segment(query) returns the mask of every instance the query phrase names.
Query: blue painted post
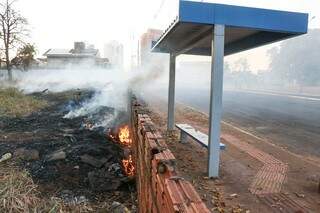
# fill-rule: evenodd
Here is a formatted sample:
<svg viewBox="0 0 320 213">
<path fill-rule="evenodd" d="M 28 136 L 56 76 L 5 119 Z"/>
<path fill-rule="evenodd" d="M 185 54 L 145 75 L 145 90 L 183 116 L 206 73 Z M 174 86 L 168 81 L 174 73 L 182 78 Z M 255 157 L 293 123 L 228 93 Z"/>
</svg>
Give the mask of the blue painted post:
<svg viewBox="0 0 320 213">
<path fill-rule="evenodd" d="M 208 156 L 208 177 L 219 177 L 220 147 L 220 135 L 221 129 L 222 107 L 223 83 L 224 52 L 225 25 L 214 25 L 213 30 L 212 42 L 211 46 L 212 50 L 212 54 L 211 81 L 210 104 L 209 133 Z"/>
</svg>

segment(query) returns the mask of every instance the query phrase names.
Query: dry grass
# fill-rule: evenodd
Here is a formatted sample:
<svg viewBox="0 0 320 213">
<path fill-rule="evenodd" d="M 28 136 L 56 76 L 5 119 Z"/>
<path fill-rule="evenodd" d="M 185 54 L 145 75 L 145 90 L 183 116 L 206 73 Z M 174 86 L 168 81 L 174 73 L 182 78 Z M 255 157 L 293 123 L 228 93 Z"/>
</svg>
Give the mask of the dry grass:
<svg viewBox="0 0 320 213">
<path fill-rule="evenodd" d="M 53 197 L 49 198 L 42 198 L 37 185 L 33 181 L 29 174 L 26 170 L 22 170 L 15 166 L 11 164 L 6 164 L 0 163 L 0 213 L 16 213 L 35 212 L 33 213 L 42 212 L 54 213 L 77 212 L 94 212 L 98 209 L 106 209 L 107 205 L 98 207 L 96 206 L 91 206 L 87 204 L 68 205 L 64 204 L 62 200 L 58 198 Z"/>
<path fill-rule="evenodd" d="M 46 101 L 37 99 L 37 98 L 31 96 L 25 95 L 20 91 L 19 90 L 14 88 L 10 88 L 2 89 L 0 87 L 0 116 L 4 116 L 3 115 L 16 117 L 23 116 L 27 115 L 48 105 Z"/>
<path fill-rule="evenodd" d="M 1 166 L 0 173 L 0 206 L 1 212 L 24 212 L 37 211 L 37 206 L 40 200 L 38 197 L 39 193 L 36 186 L 26 171 L 22 171 L 12 166 L 5 165 Z"/>
</svg>

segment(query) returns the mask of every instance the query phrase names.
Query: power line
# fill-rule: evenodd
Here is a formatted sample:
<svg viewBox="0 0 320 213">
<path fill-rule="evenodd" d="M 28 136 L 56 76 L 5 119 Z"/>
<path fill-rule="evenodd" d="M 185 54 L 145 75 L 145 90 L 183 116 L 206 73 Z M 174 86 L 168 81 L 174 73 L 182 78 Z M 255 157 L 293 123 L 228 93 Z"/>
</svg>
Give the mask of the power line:
<svg viewBox="0 0 320 213">
<path fill-rule="evenodd" d="M 155 14 L 154 17 L 154 21 L 156 19 L 163 8 L 164 4 L 165 4 L 166 0 L 162 0 L 159 8 Z"/>
</svg>

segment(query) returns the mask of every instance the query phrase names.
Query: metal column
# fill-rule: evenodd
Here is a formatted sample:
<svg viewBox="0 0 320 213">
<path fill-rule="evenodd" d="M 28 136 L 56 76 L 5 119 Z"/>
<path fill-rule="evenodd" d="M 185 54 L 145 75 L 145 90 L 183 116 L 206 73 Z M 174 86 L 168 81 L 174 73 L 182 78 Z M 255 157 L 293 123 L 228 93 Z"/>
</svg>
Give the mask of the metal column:
<svg viewBox="0 0 320 213">
<path fill-rule="evenodd" d="M 210 103 L 209 136 L 209 144 L 208 151 L 209 149 L 208 158 L 208 177 L 219 177 L 220 146 L 220 138 L 222 110 L 223 81 L 224 55 L 224 43 L 225 25 L 214 25 L 213 29 L 212 46 L 212 55 L 211 80 Z"/>
<path fill-rule="evenodd" d="M 169 85 L 168 104 L 168 115 L 167 126 L 167 130 L 170 131 L 174 130 L 175 120 L 174 109 L 175 111 L 175 77 L 176 61 L 176 57 L 174 54 L 170 54 L 170 61 L 169 80 Z"/>
<path fill-rule="evenodd" d="M 188 141 L 188 136 L 185 132 L 181 130 L 180 133 L 180 141 L 182 144 L 186 144 Z"/>
</svg>

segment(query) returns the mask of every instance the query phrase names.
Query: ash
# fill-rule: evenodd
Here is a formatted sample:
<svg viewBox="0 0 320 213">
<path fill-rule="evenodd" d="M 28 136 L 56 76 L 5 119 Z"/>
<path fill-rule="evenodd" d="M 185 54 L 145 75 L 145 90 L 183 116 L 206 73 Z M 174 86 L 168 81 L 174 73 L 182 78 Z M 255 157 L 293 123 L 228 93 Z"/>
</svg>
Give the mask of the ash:
<svg viewBox="0 0 320 213">
<path fill-rule="evenodd" d="M 134 200 L 131 195 L 135 193 L 134 179 L 126 177 L 121 166 L 121 161 L 124 157 L 123 151 L 119 145 L 106 137 L 106 130 L 127 120 L 125 112 L 115 112 L 115 109 L 104 107 L 99 108 L 89 115 L 71 118 L 64 118 L 65 114 L 73 107 L 80 107 L 82 103 L 93 97 L 93 92 L 87 91 L 70 91 L 62 93 L 46 93 L 32 94 L 48 101 L 49 107 L 26 117 L 18 118 L 0 117 L 0 156 L 7 153 L 11 153 L 19 166 L 28 170 L 36 184 L 38 184 L 43 196 L 53 197 L 57 197 L 68 203 L 96 202 L 100 200 L 107 200 L 111 202 L 119 202 L 129 206 L 134 206 Z M 109 126 L 104 126 L 102 121 L 109 117 L 115 117 L 107 122 Z"/>
</svg>

